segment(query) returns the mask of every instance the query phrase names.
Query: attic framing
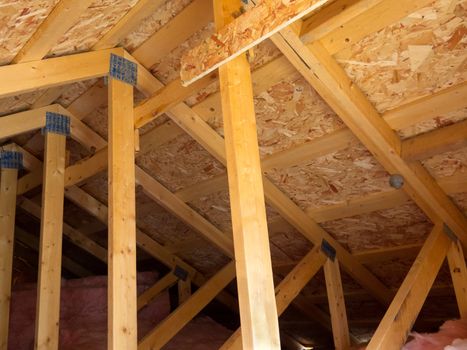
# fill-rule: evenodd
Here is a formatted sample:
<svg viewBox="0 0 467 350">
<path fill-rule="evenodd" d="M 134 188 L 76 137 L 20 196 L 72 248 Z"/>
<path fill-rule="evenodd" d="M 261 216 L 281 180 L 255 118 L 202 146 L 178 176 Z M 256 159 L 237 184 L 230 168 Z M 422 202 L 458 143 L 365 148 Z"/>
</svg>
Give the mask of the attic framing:
<svg viewBox="0 0 467 350">
<path fill-rule="evenodd" d="M 215 297 L 235 313 L 239 304 L 242 330 L 235 333 L 220 349 L 241 349 L 275 349 L 280 347 L 278 318 L 290 304 L 303 310 L 306 298 L 299 293 L 320 268 L 324 266 L 330 316 L 315 309 L 316 319 L 333 332 L 335 349 L 348 349 L 354 337 L 348 327 L 340 267 L 388 310 L 369 345 L 371 349 L 389 348 L 388 334 L 395 336 L 402 345 L 428 294 L 441 264 L 447 256 L 460 315 L 465 316 L 467 309 L 465 250 L 467 246 L 467 218 L 448 196 L 467 184 L 466 175 L 436 180 L 420 162 L 431 156 L 466 146 L 467 121 L 402 141 L 394 131 L 433 117 L 437 110 L 452 111 L 467 107 L 467 82 L 462 83 L 380 114 L 339 65 L 332 55 L 347 45 L 347 41 L 355 41 L 426 5 L 428 1 L 407 1 L 401 6 L 385 0 L 335 1 L 304 19 L 299 18 L 313 11 L 316 1 L 302 1 L 294 16 L 284 16 L 294 5 L 283 5 L 281 1 L 264 1 L 259 5 L 276 14 L 285 14 L 277 29 L 264 26 L 261 38 L 249 38 L 255 45 L 269 37 L 283 55 L 252 72 L 244 51 L 248 48 L 233 35 L 228 44 L 236 49 L 211 67 L 196 67 L 199 80 L 179 78 L 165 85 L 148 70 L 157 59 L 149 55 L 156 41 L 174 31 L 184 31 L 180 37 L 163 45 L 169 51 L 209 21 L 205 2 L 194 0 L 173 22 L 173 27 L 164 27 L 149 40 L 131 53 L 118 46 L 146 15 L 146 11 L 153 11 L 163 2 L 141 0 L 88 52 L 53 58 L 44 58 L 61 35 L 71 28 L 92 2 L 62 0 L 9 65 L 0 67 L 0 89 L 0 98 L 38 90 L 45 90 L 32 109 L 0 117 L 0 140 L 44 128 L 46 144 L 43 163 L 17 144 L 2 145 L 2 150 L 22 153 L 26 174 L 18 179 L 18 170 L 2 166 L 0 189 L 0 280 L 11 280 L 16 206 L 41 219 L 39 250 L 40 260 L 35 349 L 58 349 L 61 264 L 86 275 L 86 270 L 61 254 L 62 233 L 78 246 L 107 265 L 109 270 L 108 349 L 160 349 Z M 330 206 L 302 209 L 264 173 L 268 169 L 293 166 L 346 147 L 355 139 L 360 140 L 390 174 L 401 174 L 404 179 L 404 187 Z M 268 84 L 252 86 L 252 77 L 262 76 L 271 84 L 291 72 L 283 64 L 290 63 L 349 127 L 260 159 L 257 139 L 253 97 Z M 411 198 L 435 225 L 425 244 L 376 251 L 363 257 L 351 252 L 320 225 L 324 222 L 401 205 Z M 151 199 L 186 224 L 226 256 L 229 261 L 219 272 L 208 278 L 140 228 L 136 222 L 135 193 L 137 185 Z M 226 168 L 228 172 L 173 192 L 134 162 L 138 154 L 186 133 Z M 314 247 L 305 257 L 288 265 L 295 266 L 274 289 L 268 232 L 285 222 L 294 227 Z M 137 312 L 163 291 L 178 283 L 184 303 L 138 343 L 137 336 Z M 230 192 L 233 232 L 224 232 L 194 209 L 187 203 L 228 187 Z M 416 261 L 397 293 L 379 280 L 364 262 L 409 253 L 414 255 L 419 251 Z M 109 241 L 107 250 L 67 223 L 63 216 L 64 197 L 109 226 Z M 136 294 L 136 250 L 137 246 L 168 267 L 170 272 L 142 295 Z M 248 19 L 249 11 L 257 11 L 256 0 L 246 7 L 244 16 L 233 15 L 242 7 L 238 0 L 214 0 L 214 14 L 218 35 Z M 91 152 L 90 156 L 70 165 L 66 163 L 66 135 L 47 132 L 49 113 L 60 115 L 70 122 L 70 137 Z M 67 107 L 54 102 L 62 92 L 63 85 L 105 76 L 108 85 L 98 82 Z M 108 207 L 79 187 L 80 183 L 107 169 L 109 173 Z M 104 104 L 108 93 L 109 135 L 108 142 L 82 121 L 90 111 Z M 134 86 L 108 75 L 112 56 L 117 56 L 135 67 L 137 74 Z M 185 102 L 190 96 L 217 81 L 221 84 L 220 92 L 193 106 Z M 10 283 L 3 283 L 0 292 L 0 323 L 8 326 Z M 223 111 L 225 138 L 207 123 L 211 111 L 221 106 Z M 42 206 L 23 196 L 40 185 L 42 189 Z M 404 305 L 408 305 L 402 331 L 397 329 L 394 313 L 399 313 Z M 375 17 L 382 9 L 390 12 L 381 23 L 365 23 L 365 16 Z M 267 228 L 266 203 L 281 216 Z M 238 300 L 223 289 L 236 277 L 238 286 Z M 170 118 L 140 136 L 138 132 L 164 115 Z M 8 329 L 2 326 L 0 330 L 0 350 L 7 349 Z M 320 248 L 323 240 L 335 250 L 335 257 L 326 256 Z M 19 238 L 36 247 L 37 242 L 19 229 Z M 133 88 L 146 98 L 134 105 Z M 200 22 L 185 24 L 183 19 L 195 14 Z M 188 275 L 183 282 L 175 272 L 180 268 Z M 184 57 L 188 59 L 193 52 L 205 52 L 202 44 Z M 191 295 L 191 282 L 200 288 Z M 207 47 L 205 60 L 215 53 Z M 426 263 L 433 259 L 440 263 L 435 266 Z"/>
</svg>

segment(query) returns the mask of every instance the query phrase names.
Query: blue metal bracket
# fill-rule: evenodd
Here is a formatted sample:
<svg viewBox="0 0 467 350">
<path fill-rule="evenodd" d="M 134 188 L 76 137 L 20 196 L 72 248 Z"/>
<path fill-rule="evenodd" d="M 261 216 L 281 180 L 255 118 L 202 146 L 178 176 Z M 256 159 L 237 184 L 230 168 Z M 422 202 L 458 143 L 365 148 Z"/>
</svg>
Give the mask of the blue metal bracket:
<svg viewBox="0 0 467 350">
<path fill-rule="evenodd" d="M 44 128 L 42 129 L 42 133 L 50 132 L 67 136 L 71 135 L 70 134 L 70 119 L 68 116 L 52 112 L 46 112 L 46 122 Z"/>
<path fill-rule="evenodd" d="M 137 82 L 137 64 L 120 56 L 111 53 L 110 60 L 109 76 L 116 79 L 120 80 L 129 84 L 135 86 Z"/>
<path fill-rule="evenodd" d="M 173 273 L 173 274 L 181 280 L 184 281 L 186 281 L 188 277 L 188 272 L 180 266 L 176 265 L 174 270 Z"/>
<path fill-rule="evenodd" d="M 333 261 L 335 260 L 336 254 L 336 253 L 335 249 L 331 246 L 331 244 L 324 239 L 322 241 L 321 248 L 322 252 L 330 259 Z"/>
<path fill-rule="evenodd" d="M 9 169 L 22 169 L 23 167 L 23 155 L 21 152 L 11 151 L 1 151 L 0 154 L 0 168 Z"/>
</svg>

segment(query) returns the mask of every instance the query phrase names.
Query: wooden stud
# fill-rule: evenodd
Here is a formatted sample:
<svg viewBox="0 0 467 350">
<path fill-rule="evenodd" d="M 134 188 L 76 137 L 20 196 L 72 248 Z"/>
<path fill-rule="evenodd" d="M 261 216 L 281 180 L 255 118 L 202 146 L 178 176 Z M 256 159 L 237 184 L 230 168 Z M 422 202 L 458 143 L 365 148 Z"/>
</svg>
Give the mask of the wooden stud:
<svg viewBox="0 0 467 350">
<path fill-rule="evenodd" d="M 79 1 L 71 0 L 60 0 L 50 13 L 41 24 L 26 44 L 20 50 L 13 60 L 13 63 L 20 63 L 41 60 L 53 47 L 66 32 L 77 23 L 83 13 L 91 4 L 93 0 L 83 0 Z"/>
<path fill-rule="evenodd" d="M 311 279 L 320 269 L 324 264 L 326 260 L 326 256 L 321 251 L 319 247 L 316 247 L 307 254 L 300 261 L 286 276 L 275 289 L 276 299 L 276 304 L 278 315 L 281 315 Z M 240 327 L 222 346 L 219 350 L 225 350 L 242 349 L 242 333 Z"/>
<path fill-rule="evenodd" d="M 334 346 L 336 350 L 346 350 L 350 348 L 350 339 L 345 304 L 341 278 L 338 260 L 327 259 L 326 263 L 324 265 L 324 271 L 326 283 L 326 288 L 331 318 L 333 338 L 334 340 Z"/>
<path fill-rule="evenodd" d="M 148 334 L 141 340 L 138 346 L 138 350 L 145 350 L 160 349 L 195 316 L 229 283 L 235 278 L 235 266 L 234 262 L 230 262 L 210 279 L 192 295 L 192 297 L 170 314 L 165 320 L 160 323 Z"/>
<path fill-rule="evenodd" d="M 135 190 L 134 126 L 133 109 L 133 87 L 125 82 L 109 77 L 108 87 L 109 91 L 109 152 L 108 156 L 109 190 L 109 203 L 108 220 L 109 230 L 108 257 L 108 349 L 123 349 L 137 350 L 136 258 Z"/>
<path fill-rule="evenodd" d="M 140 295 L 138 296 L 137 301 L 137 307 L 138 311 L 145 307 L 147 305 L 162 292 L 177 283 L 178 279 L 171 271 L 158 281 L 152 286 L 145 291 Z"/>
<path fill-rule="evenodd" d="M 59 339 L 60 300 L 61 278 L 62 239 L 64 192 L 64 180 L 66 136 L 48 131 L 45 134 L 45 150 L 43 176 L 42 205 L 40 237 L 39 268 L 37 291 L 35 342 L 35 350 L 58 349 Z"/>
<path fill-rule="evenodd" d="M 430 234 L 391 304 L 373 336 L 367 348 L 369 350 L 392 350 L 401 349 L 413 324 L 416 319 L 449 249 L 451 242 L 447 235 L 444 233 L 442 224 L 437 223 Z"/>
<path fill-rule="evenodd" d="M 0 281 L 2 281 L 0 284 L 0 350 L 7 350 L 8 344 L 9 321 L 10 307 L 13 258 L 14 233 L 15 229 L 16 195 L 17 180 L 18 174 L 18 169 L 2 168 L 0 171 Z"/>
<path fill-rule="evenodd" d="M 452 242 L 447 254 L 447 257 L 450 271 L 453 282 L 456 297 L 460 315 L 460 318 L 464 319 L 467 318 L 467 271 L 464 253 L 461 246 L 460 242 L 456 240 L 455 242 Z"/>
<path fill-rule="evenodd" d="M 274 289 L 267 223 L 259 153 L 250 68 L 245 55 L 241 55 L 219 68 L 219 75 L 225 136 L 225 141 L 233 235 L 236 265 L 243 347 L 247 349 L 280 349 L 280 339 Z M 240 0 L 214 0 L 214 16 L 217 29 L 222 30 L 232 19 L 232 12 L 240 6 Z"/>
</svg>

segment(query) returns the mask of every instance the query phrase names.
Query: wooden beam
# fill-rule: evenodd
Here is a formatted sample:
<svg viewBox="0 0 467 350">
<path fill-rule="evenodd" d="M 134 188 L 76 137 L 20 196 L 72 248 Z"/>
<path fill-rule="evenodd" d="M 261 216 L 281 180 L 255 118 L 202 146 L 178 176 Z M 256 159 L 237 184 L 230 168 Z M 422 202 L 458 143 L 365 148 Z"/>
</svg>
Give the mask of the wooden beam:
<svg viewBox="0 0 467 350">
<path fill-rule="evenodd" d="M 150 16 L 160 7 L 164 0 L 140 0 L 102 37 L 92 48 L 92 50 L 100 50 L 118 46 L 125 37 L 139 26 L 144 19 Z"/>
<path fill-rule="evenodd" d="M 356 43 L 367 35 L 382 29 L 414 12 L 419 9 L 431 4 L 432 0 L 418 0 L 404 1 L 400 2 L 395 6 L 394 2 L 389 0 L 377 1 L 365 0 L 360 4 L 356 4 L 348 8 L 355 11 L 359 14 L 345 20 L 344 16 L 337 17 L 336 21 L 342 21 L 335 26 L 332 31 L 323 36 L 320 36 L 320 40 L 325 48 L 332 54 L 336 53 L 351 45 Z M 311 16 L 310 21 L 311 26 L 305 28 L 301 35 L 305 35 L 306 28 L 313 28 Z M 307 40 L 314 38 L 305 36 L 304 39 Z"/>
<path fill-rule="evenodd" d="M 122 55 L 123 49 L 118 48 L 93 52 L 89 52 L 66 56 L 4 66 L 0 67 L 0 81 L 8 81 L 9 83 L 0 85 L 0 97 L 6 97 L 18 94 L 55 86 L 67 84 L 83 80 L 101 77 L 107 75 L 109 68 L 110 53 L 113 53 Z"/>
<path fill-rule="evenodd" d="M 93 0 L 73 1 L 75 0 L 60 0 L 57 4 L 28 41 L 17 54 L 13 60 L 13 63 L 21 63 L 40 60 L 47 55 L 47 54 L 65 33 L 77 23 L 81 16 L 91 4 Z"/>
<path fill-rule="evenodd" d="M 447 254 L 447 257 L 450 271 L 453 282 L 456 297 L 460 315 L 460 318 L 464 319 L 467 318 L 467 269 L 463 250 L 461 245 L 459 241 L 454 241 L 456 242 L 452 242 Z"/>
<path fill-rule="evenodd" d="M 431 131 L 422 135 L 410 138 L 402 142 L 401 156 L 408 161 L 413 161 L 426 159 L 438 154 L 458 149 L 467 146 L 467 120 Z"/>
<path fill-rule="evenodd" d="M 437 223 L 430 234 L 391 304 L 373 336 L 367 348 L 369 350 L 382 349 L 386 350 L 397 349 L 401 349 L 413 324 L 416 319 L 449 249 L 451 242 L 447 235 L 444 233 L 442 224 Z"/>
<path fill-rule="evenodd" d="M 64 179 L 66 135 L 45 131 L 45 149 L 43 174 L 42 205 L 40 237 L 39 270 L 37 288 L 36 320 L 35 337 L 35 349 L 40 350 L 58 349 L 59 339 L 60 301 L 61 277 L 62 239 L 64 192 Z"/>
<path fill-rule="evenodd" d="M 140 310 L 153 301 L 160 293 L 169 288 L 177 283 L 178 277 L 174 275 L 172 271 L 167 274 L 161 279 L 159 280 L 152 286 L 139 295 L 137 299 L 137 307 L 138 311 Z"/>
<path fill-rule="evenodd" d="M 236 263 L 237 281 L 243 349 L 280 349 L 280 338 L 275 298 L 267 222 L 261 171 L 250 67 L 245 54 L 241 55 L 219 68 L 219 76 L 225 136 L 226 158 L 228 174 L 233 236 Z M 242 3 L 238 0 L 214 0 L 214 14 L 216 27 L 220 32 L 232 22 L 232 14 Z"/>
<path fill-rule="evenodd" d="M 195 316 L 223 289 L 235 278 L 235 262 L 230 262 L 217 273 L 195 292 L 190 299 L 180 306 L 163 321 L 160 323 L 141 340 L 138 346 L 138 350 L 143 350 L 160 349 L 190 321 Z"/>
<path fill-rule="evenodd" d="M 204 0 L 194 0 L 170 21 L 149 38 L 142 45 L 131 53 L 141 64 L 147 68 L 151 68 L 156 63 L 185 41 L 192 35 L 206 26 L 213 20 L 212 7 L 212 2 Z"/>
<path fill-rule="evenodd" d="M 12 137 L 22 133 L 42 128 L 45 124 L 45 111 L 51 111 L 50 106 L 46 106 L 38 109 L 35 109 L 4 116 L 0 118 L 0 139 L 5 138 Z"/>
<path fill-rule="evenodd" d="M 133 103 L 133 87 L 125 82 L 109 77 L 109 152 L 108 156 L 109 190 L 109 214 L 108 273 L 109 278 L 108 297 L 108 349 L 120 349 L 137 350 L 136 257 L 135 186 L 134 132 Z"/>
<path fill-rule="evenodd" d="M 372 153 L 385 169 L 392 173 L 403 175 L 405 181 L 403 189 L 434 222 L 440 218 L 448 224 L 463 242 L 467 246 L 467 219 L 446 195 L 424 167 L 418 162 L 407 163 L 400 157 L 401 145 L 401 140 L 383 119 L 361 91 L 350 80 L 343 69 L 329 54 L 320 43 L 313 43 L 306 47 L 300 40 L 293 29 L 286 29 L 272 39 L 277 46 L 290 60 L 307 80 L 344 121 L 353 132 Z"/>
<path fill-rule="evenodd" d="M 324 270 L 326 285 L 326 289 L 327 293 L 332 325 L 332 330 L 334 342 L 334 346 L 336 350 L 346 350 L 350 348 L 350 338 L 343 291 L 338 259 L 328 259 L 324 265 Z"/>
<path fill-rule="evenodd" d="M 192 293 L 191 290 L 191 282 L 189 278 L 185 279 L 187 280 L 178 279 L 178 302 L 180 306 L 182 304 L 189 299 Z"/>
<path fill-rule="evenodd" d="M 275 289 L 276 299 L 276 304 L 278 315 L 281 315 L 300 292 L 320 269 L 324 264 L 326 260 L 326 256 L 321 251 L 319 246 L 313 249 L 307 254 L 302 259 L 280 283 Z M 236 349 L 242 349 L 242 333 L 240 327 L 222 346 L 219 350 Z"/>
<path fill-rule="evenodd" d="M 0 350 L 7 350 L 8 344 L 9 322 L 10 309 L 11 289 L 13 262 L 14 231 L 15 227 L 16 197 L 16 192 L 18 172 L 18 168 L 12 168 L 2 167 L 0 170 L 0 280 L 2 281 L 0 284 Z"/>
<path fill-rule="evenodd" d="M 184 85 L 190 84 L 208 74 L 217 68 L 239 56 L 252 47 L 258 44 L 295 21 L 316 10 L 330 1 L 326 0 L 299 0 L 285 3 L 281 0 L 271 0 L 262 2 L 248 10 L 229 24 L 217 28 L 217 32 L 200 45 L 192 49 L 181 58 L 181 78 Z M 231 8 L 230 16 L 241 11 L 241 5 Z"/>
<path fill-rule="evenodd" d="M 389 290 L 353 257 L 336 241 L 325 231 L 310 218 L 294 203 L 273 184 L 265 177 L 263 177 L 264 191 L 267 202 L 273 206 L 276 210 L 300 232 L 308 239 L 315 244 L 320 244 L 323 237 L 330 242 L 338 252 L 338 256 L 342 254 L 339 258 L 344 267 L 361 285 L 370 290 L 373 295 L 384 304 L 389 304 L 392 294 Z M 190 108 L 184 104 L 180 104 L 175 107 L 168 113 L 169 117 L 191 136 L 214 157 L 224 164 L 226 163 L 224 143 L 222 137 L 205 122 Z"/>
</svg>

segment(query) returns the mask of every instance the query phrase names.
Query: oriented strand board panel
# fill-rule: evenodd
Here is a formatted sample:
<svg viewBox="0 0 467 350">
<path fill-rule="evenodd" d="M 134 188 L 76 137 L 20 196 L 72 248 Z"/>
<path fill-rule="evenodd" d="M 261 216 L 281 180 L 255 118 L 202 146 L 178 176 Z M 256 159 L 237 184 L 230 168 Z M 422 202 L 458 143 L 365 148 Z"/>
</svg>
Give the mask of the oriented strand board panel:
<svg viewBox="0 0 467 350">
<path fill-rule="evenodd" d="M 354 82 L 365 92 L 370 100 L 376 107 L 381 112 L 420 97 L 467 80 L 467 74 L 466 63 L 467 53 L 465 49 L 467 24 L 467 3 L 463 0 L 439 0 L 433 2 L 433 6 L 427 7 L 376 33 L 369 35 L 343 52 L 337 54 L 336 57 Z"/>
</svg>

